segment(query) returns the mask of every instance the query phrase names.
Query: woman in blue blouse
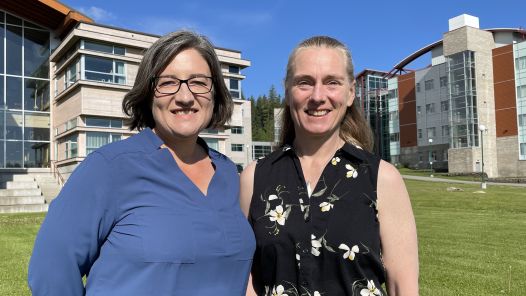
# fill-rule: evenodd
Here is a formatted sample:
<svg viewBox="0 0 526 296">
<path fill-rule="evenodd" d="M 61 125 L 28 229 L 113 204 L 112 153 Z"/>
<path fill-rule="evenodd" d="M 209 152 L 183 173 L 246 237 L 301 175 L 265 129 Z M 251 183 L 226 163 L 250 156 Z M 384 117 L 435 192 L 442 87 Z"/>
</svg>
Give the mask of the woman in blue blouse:
<svg viewBox="0 0 526 296">
<path fill-rule="evenodd" d="M 90 154 L 73 173 L 58 197 L 52 204 L 36 240 L 29 267 L 28 283 L 34 295 L 244 295 L 254 248 L 253 234 L 239 207 L 239 183 L 236 167 L 227 157 L 208 147 L 198 135 L 203 129 L 220 126 L 229 120 L 232 110 L 232 101 L 223 80 L 219 63 L 213 47 L 205 37 L 186 31 L 180 31 L 163 36 L 147 50 L 141 63 L 133 88 L 125 97 L 123 103 L 124 112 L 131 117 L 131 129 L 139 129 L 140 133 L 125 140 L 108 145 Z M 82 277 L 87 276 L 85 287 Z"/>
</svg>

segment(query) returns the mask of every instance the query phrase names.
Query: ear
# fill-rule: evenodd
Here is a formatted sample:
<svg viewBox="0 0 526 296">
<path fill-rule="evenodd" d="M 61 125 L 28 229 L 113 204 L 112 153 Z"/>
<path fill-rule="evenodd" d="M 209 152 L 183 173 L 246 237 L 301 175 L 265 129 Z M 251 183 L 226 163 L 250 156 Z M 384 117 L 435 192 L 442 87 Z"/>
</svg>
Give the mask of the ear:
<svg viewBox="0 0 526 296">
<path fill-rule="evenodd" d="M 353 81 L 350 87 L 349 94 L 349 98 L 347 102 L 347 107 L 351 107 L 352 103 L 353 104 L 355 97 L 355 81 Z"/>
</svg>

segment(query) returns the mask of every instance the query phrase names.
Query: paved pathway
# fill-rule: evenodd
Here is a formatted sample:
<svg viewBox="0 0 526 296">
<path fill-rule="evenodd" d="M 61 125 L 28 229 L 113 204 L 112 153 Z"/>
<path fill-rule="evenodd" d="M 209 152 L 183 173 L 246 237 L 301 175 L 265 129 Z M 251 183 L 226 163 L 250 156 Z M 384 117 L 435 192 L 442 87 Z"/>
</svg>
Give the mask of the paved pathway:
<svg viewBox="0 0 526 296">
<path fill-rule="evenodd" d="M 453 180 L 451 179 L 432 177 L 416 176 L 406 175 L 402 175 L 403 179 L 407 179 L 424 181 L 439 182 L 455 183 L 474 184 L 479 184 L 482 182 L 478 181 Z M 526 183 L 502 183 L 490 182 L 486 182 L 488 187 L 489 186 L 507 186 L 522 187 L 526 187 Z"/>
</svg>

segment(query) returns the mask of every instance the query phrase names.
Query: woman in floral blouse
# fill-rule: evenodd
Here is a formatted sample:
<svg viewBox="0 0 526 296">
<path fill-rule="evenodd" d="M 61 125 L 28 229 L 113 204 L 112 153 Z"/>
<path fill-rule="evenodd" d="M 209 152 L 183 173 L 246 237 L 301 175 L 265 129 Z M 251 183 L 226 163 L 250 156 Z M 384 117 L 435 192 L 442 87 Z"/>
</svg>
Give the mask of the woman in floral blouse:
<svg viewBox="0 0 526 296">
<path fill-rule="evenodd" d="M 241 179 L 241 205 L 254 230 L 257 244 L 252 269 L 252 285 L 257 295 L 293 296 L 387 295 L 382 284 L 391 295 L 418 295 L 418 258 L 416 228 L 408 194 L 401 176 L 393 166 L 370 153 L 373 144 L 370 129 L 355 102 L 355 85 L 351 55 L 346 46 L 331 37 L 317 36 L 305 40 L 296 47 L 289 58 L 285 83 L 285 106 L 282 116 L 281 148 L 250 166 L 243 172 Z"/>
</svg>

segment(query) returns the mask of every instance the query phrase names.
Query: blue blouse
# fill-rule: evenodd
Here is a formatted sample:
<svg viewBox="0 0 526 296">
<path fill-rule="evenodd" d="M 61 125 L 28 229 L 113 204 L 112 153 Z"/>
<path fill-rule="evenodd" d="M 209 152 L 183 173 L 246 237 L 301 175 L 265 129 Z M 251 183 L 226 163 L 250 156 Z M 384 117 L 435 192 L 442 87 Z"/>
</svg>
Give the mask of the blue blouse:
<svg viewBox="0 0 526 296">
<path fill-rule="evenodd" d="M 179 168 L 168 149 L 160 149 L 163 141 L 148 128 L 139 134 L 122 141 L 110 144 L 90 154 L 73 173 L 59 195 L 52 203 L 37 237 L 29 266 L 28 284 L 35 295 L 244 295 L 256 242 L 251 229 L 239 206 L 239 179 L 235 165 L 225 156 L 207 147 L 203 140 L 199 138 L 199 143 L 207 150 L 215 168 L 215 172 L 205 196 Z M 82 282 L 83 275 L 87 275 L 86 288 Z"/>
</svg>

